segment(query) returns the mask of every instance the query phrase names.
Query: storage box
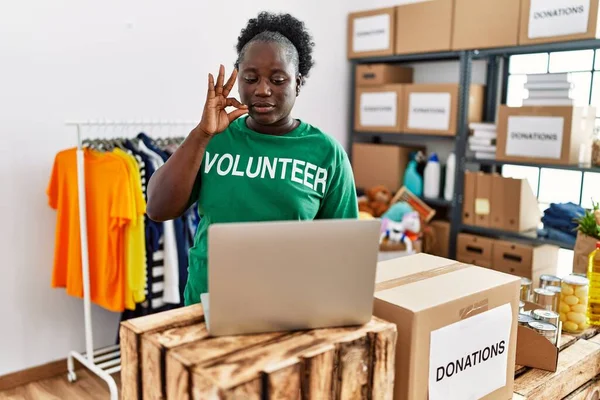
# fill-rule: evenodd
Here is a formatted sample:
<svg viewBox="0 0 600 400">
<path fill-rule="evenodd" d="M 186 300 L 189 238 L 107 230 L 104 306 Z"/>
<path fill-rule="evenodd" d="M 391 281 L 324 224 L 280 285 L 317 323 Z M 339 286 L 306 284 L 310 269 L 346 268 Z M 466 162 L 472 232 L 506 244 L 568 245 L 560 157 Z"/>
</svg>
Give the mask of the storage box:
<svg viewBox="0 0 600 400">
<path fill-rule="evenodd" d="M 537 246 L 523 243 L 497 240 L 493 246 L 493 269 L 497 271 L 531 279 L 533 288 L 539 287 L 539 277 L 544 274 L 557 275 L 558 253 L 559 247 L 551 245 L 541 245 Z"/>
<path fill-rule="evenodd" d="M 563 165 L 573 165 L 578 164 L 580 147 L 591 148 L 593 129 L 594 131 L 595 107 L 551 106 L 539 106 L 509 107 L 505 105 L 499 107 L 497 137 L 497 160 L 504 161 L 529 162 Z"/>
<path fill-rule="evenodd" d="M 519 45 L 542 43 L 568 41 L 599 38 L 598 27 L 598 0 L 521 0 Z"/>
<path fill-rule="evenodd" d="M 298 398 L 318 400 L 326 398 L 355 398 L 357 393 L 372 399 L 391 399 L 393 387 L 395 346 L 397 337 L 395 325 L 374 317 L 366 325 L 338 328 L 217 337 L 212 337 L 207 333 L 202 305 L 193 305 L 122 322 L 120 330 L 122 362 L 121 387 L 123 399 L 262 399 L 279 399 Z"/>
<path fill-rule="evenodd" d="M 360 64 L 356 66 L 355 78 L 357 86 L 375 86 L 387 84 L 406 83 L 412 83 L 413 79 L 413 68 L 398 66 L 399 65 L 383 64 Z"/>
<path fill-rule="evenodd" d="M 396 25 L 395 21 L 396 17 L 395 9 L 390 7 L 351 13 L 348 16 L 348 40 L 347 57 L 351 59 L 365 57 L 382 56 L 393 55 L 395 47 L 395 29 Z"/>
<path fill-rule="evenodd" d="M 429 224 L 432 229 L 433 233 L 433 241 L 435 241 L 431 244 L 431 248 L 428 253 L 436 256 L 448 258 L 449 256 L 449 247 L 450 227 L 450 223 L 447 221 L 439 220 L 435 220 Z M 426 244 L 426 247 L 429 248 L 429 244 Z"/>
<path fill-rule="evenodd" d="M 394 193 L 402 187 L 403 183 L 404 173 L 409 160 L 410 152 L 419 150 L 416 148 L 410 148 L 393 145 L 358 143 L 353 143 L 351 155 L 355 181 L 357 187 L 366 190 L 371 187 L 383 185 Z"/>
<path fill-rule="evenodd" d="M 422 1 L 405 4 L 396 7 L 396 23 L 395 54 L 406 54 L 445 51 L 451 50 L 452 18 L 453 14 L 454 0 L 436 0 Z"/>
<path fill-rule="evenodd" d="M 394 398 L 399 400 L 468 398 L 505 400 L 512 398 L 515 360 L 520 278 L 483 268 L 471 266 L 447 259 L 421 253 L 378 263 L 374 309 L 375 315 L 397 325 L 398 335 L 396 357 Z"/>
<path fill-rule="evenodd" d="M 463 223 L 467 225 L 475 225 L 475 208 L 476 186 L 477 173 L 473 171 L 469 171 L 465 171 L 464 182 L 463 207 Z"/>
<path fill-rule="evenodd" d="M 403 132 L 412 133 L 444 135 L 455 135 L 457 127 L 457 111 L 459 96 L 459 84 L 409 84 L 405 85 L 403 117 L 404 127 Z M 484 85 L 470 85 L 468 122 L 481 122 L 483 115 Z"/>
<path fill-rule="evenodd" d="M 541 212 L 539 208 L 537 199 L 527 179 L 520 179 L 508 178 L 497 176 L 492 176 L 491 228 L 514 232 L 521 232 L 537 229 L 541 219 Z"/>
<path fill-rule="evenodd" d="M 487 238 L 475 235 L 460 233 L 457 238 L 457 261 L 486 268 L 492 268 L 493 252 L 494 239 Z"/>
<path fill-rule="evenodd" d="M 492 199 L 492 179 L 493 175 L 480 172 L 476 174 L 475 204 L 475 226 L 490 227 Z"/>
<path fill-rule="evenodd" d="M 455 2 L 452 38 L 452 50 L 476 49 L 515 46 L 518 42 L 520 5 L 521 0 L 454 0 Z"/>
<path fill-rule="evenodd" d="M 356 131 L 381 132 L 386 132 L 399 133 L 404 123 L 403 103 L 404 101 L 404 84 L 390 84 L 370 87 L 357 87 L 355 97 L 355 119 L 354 123 Z"/>
</svg>

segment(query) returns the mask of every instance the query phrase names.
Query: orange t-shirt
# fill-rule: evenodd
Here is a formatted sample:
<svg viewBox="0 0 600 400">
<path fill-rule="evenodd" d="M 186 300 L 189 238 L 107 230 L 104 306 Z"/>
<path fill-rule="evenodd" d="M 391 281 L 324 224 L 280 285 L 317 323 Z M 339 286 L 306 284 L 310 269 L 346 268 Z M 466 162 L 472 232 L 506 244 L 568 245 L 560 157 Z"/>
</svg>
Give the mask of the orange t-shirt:
<svg viewBox="0 0 600 400">
<path fill-rule="evenodd" d="M 124 311 L 127 280 L 126 274 L 124 238 L 126 225 L 135 217 L 135 208 L 126 163 L 121 157 L 110 153 L 103 153 L 84 148 L 84 168 L 85 172 L 88 245 L 91 301 L 109 310 L 119 312 Z M 47 192 L 50 207 L 57 210 L 57 221 L 55 233 L 55 249 L 52 282 L 52 287 L 64 287 L 69 295 L 83 297 L 80 231 L 78 197 L 76 148 L 60 151 L 56 156 Z"/>
</svg>

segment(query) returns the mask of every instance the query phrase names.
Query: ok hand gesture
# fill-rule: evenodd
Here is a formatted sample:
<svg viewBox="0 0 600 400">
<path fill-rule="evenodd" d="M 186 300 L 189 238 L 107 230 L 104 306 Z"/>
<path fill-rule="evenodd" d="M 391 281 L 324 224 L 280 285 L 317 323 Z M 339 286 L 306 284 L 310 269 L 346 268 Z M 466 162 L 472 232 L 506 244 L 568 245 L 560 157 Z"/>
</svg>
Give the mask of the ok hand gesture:
<svg viewBox="0 0 600 400">
<path fill-rule="evenodd" d="M 220 65 L 217 81 L 215 86 L 213 75 L 209 73 L 208 82 L 208 89 L 207 96 L 201 120 L 198 127 L 202 132 L 211 137 L 224 131 L 229 125 L 233 121 L 249 111 L 247 105 L 243 105 L 236 99 L 228 96 L 234 84 L 237 77 L 237 70 L 234 70 L 225 85 L 223 85 L 224 77 L 224 66 Z M 229 113 L 225 112 L 226 107 L 233 107 L 236 109 Z"/>
</svg>

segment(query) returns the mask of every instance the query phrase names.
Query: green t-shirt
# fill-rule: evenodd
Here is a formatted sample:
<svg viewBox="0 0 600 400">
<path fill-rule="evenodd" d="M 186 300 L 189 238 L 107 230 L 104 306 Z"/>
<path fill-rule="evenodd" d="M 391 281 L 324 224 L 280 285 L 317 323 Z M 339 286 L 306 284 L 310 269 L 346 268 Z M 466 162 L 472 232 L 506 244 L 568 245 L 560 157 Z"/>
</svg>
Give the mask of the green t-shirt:
<svg viewBox="0 0 600 400">
<path fill-rule="evenodd" d="M 347 154 L 338 142 L 318 129 L 302 121 L 296 129 L 284 135 L 278 136 L 262 134 L 249 129 L 246 125 L 246 116 L 236 120 L 223 132 L 212 138 L 207 147 L 191 198 L 192 202 L 198 199 L 198 211 L 201 218 L 194 240 L 194 244 L 189 252 L 189 274 L 185 291 L 185 305 L 200 303 L 200 294 L 208 292 L 207 251 L 207 234 L 209 225 L 213 223 L 261 221 L 358 218 L 358 206 L 353 174 Z"/>
</svg>

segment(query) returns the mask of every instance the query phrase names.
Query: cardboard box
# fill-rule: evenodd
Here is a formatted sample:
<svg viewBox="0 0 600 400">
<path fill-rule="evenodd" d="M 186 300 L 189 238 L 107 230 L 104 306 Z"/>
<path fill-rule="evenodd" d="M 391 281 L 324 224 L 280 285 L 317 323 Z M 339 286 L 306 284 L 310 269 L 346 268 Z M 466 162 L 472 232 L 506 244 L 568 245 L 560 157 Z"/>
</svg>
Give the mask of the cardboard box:
<svg viewBox="0 0 600 400">
<path fill-rule="evenodd" d="M 562 325 L 558 326 L 558 331 L 556 337 L 556 342 L 552 342 L 545 337 L 537 333 L 531 328 L 518 325 L 517 342 L 516 363 L 522 366 L 526 366 L 553 372 L 557 370 L 561 332 Z M 530 311 L 543 308 L 541 305 L 525 301 L 524 311 Z"/>
<path fill-rule="evenodd" d="M 383 185 L 394 193 L 403 185 L 404 172 L 409 160 L 410 152 L 419 150 L 416 148 L 410 148 L 393 145 L 358 143 L 352 144 L 352 167 L 357 188 L 366 189 L 379 185 Z"/>
<path fill-rule="evenodd" d="M 475 235 L 460 233 L 457 238 L 457 261 L 486 268 L 492 268 L 493 252 L 494 239 L 487 238 Z"/>
<path fill-rule="evenodd" d="M 435 220 L 429 224 L 433 231 L 433 238 L 434 242 L 429 252 L 431 254 L 436 256 L 448 258 L 449 256 L 449 247 L 450 227 L 450 223 L 447 221 L 439 220 Z"/>
<path fill-rule="evenodd" d="M 457 121 L 457 109 L 459 97 L 459 84 L 409 84 L 405 86 L 404 97 L 403 121 L 404 125 L 403 132 L 424 134 L 447 135 L 456 135 Z M 468 122 L 482 122 L 483 114 L 484 85 L 470 85 Z"/>
<path fill-rule="evenodd" d="M 576 165 L 579 161 L 580 146 L 591 147 L 595 116 L 595 107 L 551 106 L 537 106 L 509 107 L 501 104 L 498 115 L 497 142 L 497 160 L 502 161 L 528 162 L 563 165 Z"/>
<path fill-rule="evenodd" d="M 520 278 L 479 267 L 471 266 L 447 259 L 421 253 L 378 263 L 374 307 L 374 315 L 397 325 L 398 333 L 396 357 L 394 398 L 402 400 L 427 399 L 468 398 L 505 400 L 512 398 L 514 377 L 519 299 Z"/>
<path fill-rule="evenodd" d="M 537 229 L 541 219 L 541 212 L 539 208 L 537 199 L 527 179 L 519 179 L 500 177 L 492 177 L 492 227 L 498 229 L 514 232 L 522 232 Z"/>
<path fill-rule="evenodd" d="M 503 230 L 507 227 L 510 227 L 504 215 L 504 206 L 505 202 L 504 195 L 504 182 L 505 178 L 498 174 L 492 174 L 491 181 L 492 187 L 491 192 L 490 223 L 490 227 L 496 229 Z M 516 203 L 510 202 L 508 204 L 513 206 L 508 208 L 506 212 L 509 213 L 515 208 L 520 206 L 514 207 Z M 537 200 L 534 195 L 534 200 L 536 201 L 535 205 L 537 208 Z M 539 223 L 539 218 L 535 224 Z M 539 216 L 539 209 L 538 211 L 538 218 Z"/>
<path fill-rule="evenodd" d="M 396 23 L 395 54 L 405 54 L 447 51 L 451 49 L 452 20 L 453 14 L 454 0 L 431 0 L 396 6 Z"/>
<path fill-rule="evenodd" d="M 452 39 L 452 50 L 476 49 L 514 46 L 518 45 L 519 31 L 519 20 L 521 0 L 455 0 Z"/>
<path fill-rule="evenodd" d="M 479 172 L 476 176 L 475 205 L 475 226 L 490 227 L 491 202 L 492 198 L 492 175 L 487 173 Z"/>
<path fill-rule="evenodd" d="M 598 23 L 599 0 L 521 0 L 521 7 L 519 41 L 519 45 L 541 43 L 570 41 L 586 39 L 594 39 L 600 37 L 598 30 L 600 27 Z"/>
<path fill-rule="evenodd" d="M 406 67 L 390 64 L 383 64 L 361 64 L 356 66 L 355 77 L 357 87 L 358 86 L 375 86 L 387 84 L 406 83 L 413 83 L 413 68 Z"/>
<path fill-rule="evenodd" d="M 357 87 L 355 97 L 355 114 L 354 129 L 357 131 L 386 132 L 399 133 L 404 125 L 404 115 L 403 111 L 404 93 L 404 84 L 389 84 L 380 86 L 368 87 Z"/>
<path fill-rule="evenodd" d="M 364 57 L 383 56 L 394 55 L 395 43 L 396 14 L 394 8 L 390 7 L 351 13 L 348 16 L 348 40 L 347 55 L 348 59 L 352 59 Z"/>
<path fill-rule="evenodd" d="M 558 253 L 559 247 L 551 245 L 541 245 L 537 246 L 515 242 L 496 240 L 493 246 L 493 269 L 497 271 L 531 279 L 533 288 L 539 287 L 539 277 L 544 274 L 557 275 Z"/>
<path fill-rule="evenodd" d="M 475 225 L 475 208 L 476 186 L 477 173 L 472 171 L 465 171 L 464 182 L 463 207 L 463 223 L 467 225 Z"/>
</svg>

